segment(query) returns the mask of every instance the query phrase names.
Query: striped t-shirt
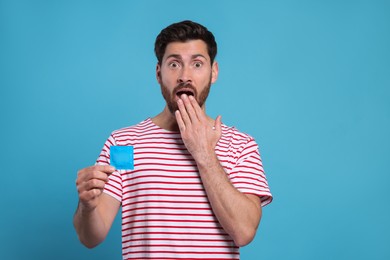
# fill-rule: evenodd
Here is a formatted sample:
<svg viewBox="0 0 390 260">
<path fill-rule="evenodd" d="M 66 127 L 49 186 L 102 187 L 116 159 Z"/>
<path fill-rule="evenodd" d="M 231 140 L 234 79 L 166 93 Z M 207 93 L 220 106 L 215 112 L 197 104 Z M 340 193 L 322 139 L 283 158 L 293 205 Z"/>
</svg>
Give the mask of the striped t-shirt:
<svg viewBox="0 0 390 260">
<path fill-rule="evenodd" d="M 179 132 L 168 131 L 156 126 L 149 117 L 137 125 L 117 130 L 112 133 L 106 142 L 96 163 L 104 165 L 110 163 L 110 146 L 134 146 L 134 170 L 118 170 L 109 176 L 109 180 L 103 191 L 122 203 L 122 247 L 123 259 L 239 259 L 239 249 L 235 244 L 233 240 L 223 229 L 216 218 L 209 203 L 195 162 L 183 143 Z M 259 195 L 264 206 L 271 202 L 272 198 L 263 169 L 257 145 L 251 136 L 241 133 L 234 128 L 222 124 L 222 135 L 215 149 L 218 158 L 233 185 L 243 193 Z"/>
</svg>

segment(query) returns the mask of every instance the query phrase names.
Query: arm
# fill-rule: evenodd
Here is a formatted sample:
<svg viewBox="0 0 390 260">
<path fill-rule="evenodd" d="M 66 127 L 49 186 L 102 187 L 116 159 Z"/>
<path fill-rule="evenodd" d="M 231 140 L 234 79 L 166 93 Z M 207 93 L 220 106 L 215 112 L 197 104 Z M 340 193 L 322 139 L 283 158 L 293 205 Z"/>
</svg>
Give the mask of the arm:
<svg viewBox="0 0 390 260">
<path fill-rule="evenodd" d="M 219 162 L 215 154 L 211 155 L 210 159 L 202 162 L 198 162 L 198 166 L 202 180 L 204 186 L 211 205 L 216 216 L 224 229 L 234 240 L 237 246 L 245 246 L 253 240 L 262 215 L 262 210 L 260 204 L 260 199 L 258 196 L 250 194 L 244 194 L 237 190 L 231 183 Z"/>
<path fill-rule="evenodd" d="M 120 207 L 120 202 L 108 195 L 103 193 L 104 184 L 108 181 L 108 175 L 114 171 L 113 167 L 109 166 L 96 166 L 85 168 L 79 171 L 77 180 L 76 181 L 79 197 L 79 202 L 78 207 L 74 216 L 74 225 L 80 241 L 88 248 L 92 248 L 96 246 L 104 240 Z"/>
<path fill-rule="evenodd" d="M 176 118 L 182 137 L 184 143 L 196 162 L 200 173 L 201 178 L 213 211 L 223 228 L 234 240 L 237 246 L 243 246 L 249 243 L 254 237 L 261 218 L 262 212 L 260 204 L 260 198 L 254 195 L 249 195 L 239 192 L 230 182 L 215 153 L 215 147 L 222 133 L 221 126 L 221 118 L 217 117 L 214 124 L 215 130 L 213 130 L 213 123 L 211 122 L 192 96 L 188 97 L 183 95 L 178 102 L 179 111 L 176 111 Z"/>
</svg>

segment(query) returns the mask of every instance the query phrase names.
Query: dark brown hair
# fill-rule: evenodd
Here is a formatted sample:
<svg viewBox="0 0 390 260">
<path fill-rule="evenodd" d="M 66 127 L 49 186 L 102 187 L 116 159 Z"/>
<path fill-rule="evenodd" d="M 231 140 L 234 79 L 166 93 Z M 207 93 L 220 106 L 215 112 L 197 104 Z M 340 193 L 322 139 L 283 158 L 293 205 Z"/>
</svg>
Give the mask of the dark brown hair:
<svg viewBox="0 0 390 260">
<path fill-rule="evenodd" d="M 172 24 L 161 31 L 157 37 L 155 43 L 155 48 L 154 50 L 159 64 L 161 64 L 167 45 L 172 42 L 185 42 L 189 40 L 203 40 L 206 44 L 208 49 L 208 53 L 212 64 L 216 56 L 217 52 L 217 44 L 215 40 L 214 35 L 205 27 L 200 24 L 188 20 Z"/>
</svg>

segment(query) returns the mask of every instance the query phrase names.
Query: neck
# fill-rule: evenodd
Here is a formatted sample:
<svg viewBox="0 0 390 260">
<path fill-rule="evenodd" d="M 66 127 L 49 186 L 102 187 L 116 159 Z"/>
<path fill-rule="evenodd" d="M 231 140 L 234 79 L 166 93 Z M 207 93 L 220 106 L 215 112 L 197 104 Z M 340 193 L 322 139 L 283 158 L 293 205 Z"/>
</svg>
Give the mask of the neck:
<svg viewBox="0 0 390 260">
<path fill-rule="evenodd" d="M 166 106 L 162 112 L 156 116 L 151 119 L 153 123 L 162 128 L 163 129 L 170 131 L 179 131 L 179 130 L 174 113 L 171 113 L 167 106 Z"/>
</svg>

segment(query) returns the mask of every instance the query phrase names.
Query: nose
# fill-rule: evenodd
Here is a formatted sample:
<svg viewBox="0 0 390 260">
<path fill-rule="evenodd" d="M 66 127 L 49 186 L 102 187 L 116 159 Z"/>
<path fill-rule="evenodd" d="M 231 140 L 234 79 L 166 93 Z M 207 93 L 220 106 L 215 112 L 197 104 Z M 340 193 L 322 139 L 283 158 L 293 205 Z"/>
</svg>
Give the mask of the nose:
<svg viewBox="0 0 390 260">
<path fill-rule="evenodd" d="M 187 67 L 189 66 L 183 66 L 183 67 L 180 71 L 180 73 L 178 79 L 178 83 L 190 83 L 192 82 L 191 71 L 190 73 L 190 68 Z"/>
</svg>

